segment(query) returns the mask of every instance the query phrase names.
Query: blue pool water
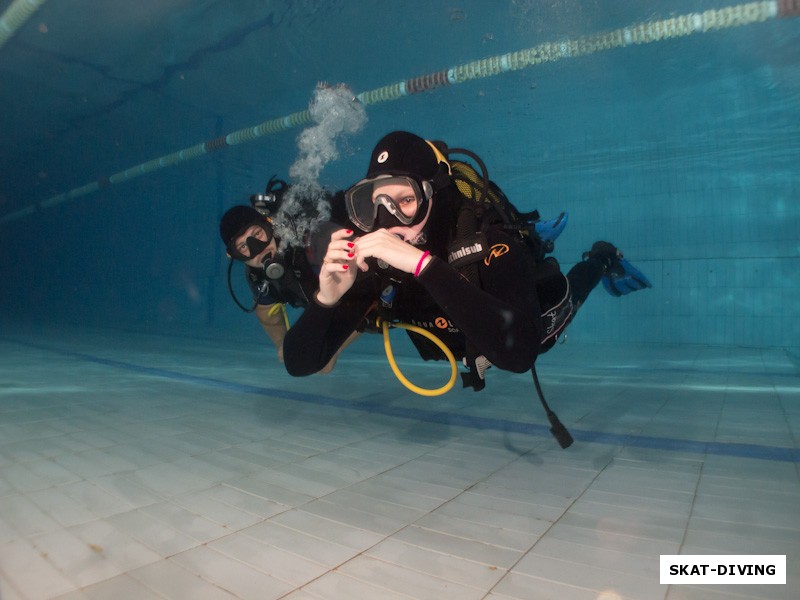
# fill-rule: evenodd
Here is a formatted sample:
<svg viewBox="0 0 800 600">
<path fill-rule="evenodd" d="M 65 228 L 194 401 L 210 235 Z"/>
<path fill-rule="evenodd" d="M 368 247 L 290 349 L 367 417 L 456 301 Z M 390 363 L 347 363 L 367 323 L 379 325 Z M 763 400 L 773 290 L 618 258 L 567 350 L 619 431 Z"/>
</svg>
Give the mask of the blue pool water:
<svg viewBox="0 0 800 600">
<path fill-rule="evenodd" d="M 568 210 L 572 219 L 555 253 L 567 268 L 598 237 L 613 241 L 652 278 L 653 291 L 621 301 L 597 293 L 571 334 L 589 342 L 627 342 L 796 347 L 798 336 L 798 248 L 797 107 L 800 91 L 797 20 L 773 17 L 761 22 L 566 58 L 369 106 L 367 126 L 341 142 L 341 158 L 325 167 L 319 181 L 335 190 L 360 179 L 371 144 L 390 129 L 406 129 L 479 152 L 494 178 L 518 206 L 550 216 Z M 343 83 L 358 93 L 490 57 L 727 6 L 732 3 L 696 2 L 658 3 L 590 2 L 401 2 L 379 7 L 365 2 L 252 2 L 222 4 L 148 3 L 146 8 L 115 7 L 82 30 L 75 22 L 90 3 L 65 8 L 47 3 L 4 45 L 3 178 L 0 212 L 4 217 L 158 157 L 307 108 L 316 82 Z M 223 255 L 214 231 L 221 212 L 260 190 L 272 173 L 284 177 L 297 155 L 297 126 L 2 222 L 2 306 L 9 317 L 157 328 L 172 324 L 245 330 L 250 326 L 226 296 Z"/>
</svg>

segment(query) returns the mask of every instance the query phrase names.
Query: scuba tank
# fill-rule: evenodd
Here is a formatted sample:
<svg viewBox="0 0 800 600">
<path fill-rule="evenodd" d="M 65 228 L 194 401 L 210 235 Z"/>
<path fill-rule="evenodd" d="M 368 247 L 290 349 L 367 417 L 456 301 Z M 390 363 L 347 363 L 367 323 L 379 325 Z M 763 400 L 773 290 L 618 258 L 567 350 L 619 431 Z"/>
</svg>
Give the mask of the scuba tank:
<svg viewBox="0 0 800 600">
<path fill-rule="evenodd" d="M 485 163 L 474 152 L 461 148 L 449 148 L 442 142 L 436 141 L 435 146 L 449 159 L 452 154 L 463 154 L 472 159 L 478 166 L 481 175 L 468 163 L 461 161 L 450 161 L 452 178 L 463 200 L 458 213 L 455 238 L 448 250 L 448 262 L 474 284 L 479 285 L 478 262 L 488 256 L 489 249 L 484 232 L 491 227 L 498 227 L 504 230 L 518 233 L 537 264 L 545 263 L 545 254 L 553 248 L 544 243 L 536 232 L 535 224 L 540 218 L 538 211 L 522 213 L 517 209 L 495 183 L 490 180 Z M 543 322 L 546 334 L 542 342 L 542 351 L 549 349 L 569 322 L 573 312 L 567 278 L 560 274 L 566 284 L 566 294 L 562 296 L 539 317 Z M 568 448 L 573 442 L 573 438 L 546 402 L 534 365 L 530 366 L 537 395 L 551 424 L 550 431 L 562 448 Z M 485 361 L 467 342 L 467 366 L 470 372 L 461 374 L 464 387 L 473 387 L 477 392 L 485 387 L 484 373 L 486 368 Z M 546 259 L 549 271 L 554 267 L 560 273 L 557 262 L 551 257 Z"/>
</svg>

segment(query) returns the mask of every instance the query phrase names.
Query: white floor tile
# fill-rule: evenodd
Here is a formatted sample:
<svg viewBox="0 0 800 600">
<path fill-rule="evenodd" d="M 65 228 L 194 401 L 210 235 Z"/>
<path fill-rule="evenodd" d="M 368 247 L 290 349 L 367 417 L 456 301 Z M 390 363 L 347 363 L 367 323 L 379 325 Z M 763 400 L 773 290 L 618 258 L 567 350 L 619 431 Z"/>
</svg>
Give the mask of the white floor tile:
<svg viewBox="0 0 800 600">
<path fill-rule="evenodd" d="M 104 518 L 130 509 L 131 505 L 121 498 L 109 492 L 90 481 L 82 481 L 77 483 L 69 484 L 60 487 L 59 490 L 90 511 L 98 518 Z"/>
<path fill-rule="evenodd" d="M 664 597 L 665 587 L 659 584 L 658 571 L 649 570 L 645 573 L 632 573 L 621 568 L 609 568 L 605 565 L 594 565 L 574 562 L 571 557 L 557 558 L 528 554 L 514 569 L 514 573 L 529 576 L 536 579 L 554 582 L 567 582 L 571 585 L 581 588 L 594 590 L 597 595 L 610 589 L 624 597 L 645 600 L 659 599 Z"/>
<path fill-rule="evenodd" d="M 107 335 L 77 333 L 61 346 L 55 338 L 41 339 L 37 350 L 12 348 L 16 374 L 35 373 L 22 395 L 5 394 L 0 405 L 0 593 L 4 600 L 186 599 L 401 600 L 483 598 L 495 600 L 722 600 L 795 600 L 791 586 L 659 586 L 657 568 L 661 553 L 787 553 L 790 582 L 800 577 L 800 485 L 797 464 L 786 457 L 800 423 L 795 366 L 781 353 L 743 349 L 672 349 L 615 347 L 585 348 L 576 344 L 545 356 L 539 371 L 549 400 L 578 441 L 563 451 L 547 433 L 547 419 L 535 404 L 529 378 L 494 371 L 486 394 L 458 390 L 436 401 L 414 397 L 392 383 L 376 388 L 362 365 L 377 363 L 372 356 L 351 354 L 330 378 L 291 379 L 278 364 L 247 365 L 248 353 L 218 340 L 134 335 L 126 348 L 107 344 Z M 434 366 L 404 359 L 408 374 L 425 380 Z M 184 380 L 183 374 L 226 383 L 225 387 Z M 142 375 L 138 366 L 166 369 L 161 377 Z M 116 368 L 69 353 L 113 359 Z M 239 358 L 220 364 L 221 351 Z"/>
<path fill-rule="evenodd" d="M 569 580 L 561 582 L 550 580 L 544 580 L 516 573 L 511 573 L 492 589 L 492 593 L 487 597 L 493 600 L 559 600 L 567 598 L 571 600 L 601 600 L 596 590 L 578 587 Z M 617 599 L 612 594 L 611 598 Z M 618 600 L 626 600 L 622 598 Z"/>
<path fill-rule="evenodd" d="M 309 535 L 360 550 L 373 546 L 385 537 L 381 534 L 334 520 L 303 510 L 292 510 L 278 515 L 271 520 L 273 522 Z"/>
<path fill-rule="evenodd" d="M 16 594 L 20 598 L 51 598 L 74 590 L 77 582 L 67 577 L 57 565 L 43 555 L 40 549 L 28 540 L 17 540 L 0 545 L 0 572 L 4 597 L 6 592 L 12 597 Z"/>
<path fill-rule="evenodd" d="M 26 537 L 60 529 L 59 523 L 24 495 L 20 494 L 11 494 L 1 498 L 0 510 L 6 523 L 12 527 L 19 535 Z"/>
<path fill-rule="evenodd" d="M 94 520 L 98 518 L 80 502 L 74 499 L 58 488 L 53 488 L 27 494 L 27 498 L 44 512 L 56 520 L 60 525 L 67 527 Z"/>
<path fill-rule="evenodd" d="M 391 563 L 413 571 L 419 571 L 449 581 L 457 582 L 483 590 L 489 589 L 506 574 L 507 570 L 429 550 L 390 538 L 369 550 L 366 554 L 387 563 Z"/>
<path fill-rule="evenodd" d="M 407 569 L 397 564 L 389 563 L 370 557 L 361 556 L 347 563 L 339 569 L 340 573 L 368 583 L 379 581 L 381 586 L 399 594 L 404 594 L 413 598 L 436 598 L 444 600 L 479 600 L 484 594 L 483 590 L 465 585 L 460 582 L 445 579 L 414 570 Z"/>
<path fill-rule="evenodd" d="M 262 543 L 267 544 L 288 552 L 294 553 L 308 560 L 325 566 L 329 569 L 336 567 L 359 554 L 361 550 L 345 545 L 323 539 L 312 534 L 305 533 L 278 524 L 271 521 L 267 521 L 243 531 L 242 534 L 249 536 Z"/>
<path fill-rule="evenodd" d="M 399 514 L 395 516 L 385 516 L 372 512 L 368 512 L 344 503 L 332 502 L 325 500 L 318 500 L 303 506 L 303 512 L 309 513 L 331 521 L 382 535 L 388 535 L 406 525 L 407 521 L 401 519 Z"/>
<path fill-rule="evenodd" d="M 192 512 L 172 502 L 166 502 L 143 507 L 140 511 L 161 522 L 166 526 L 184 535 L 203 543 L 222 537 L 231 533 L 233 531 L 210 519 Z"/>
<path fill-rule="evenodd" d="M 338 572 L 331 572 L 307 585 L 301 591 L 310 594 L 310 598 L 324 600 L 346 600 L 365 599 L 398 600 L 413 600 L 413 596 L 402 593 L 398 593 L 387 588 L 378 579 L 368 582 L 348 576 Z"/>
<path fill-rule="evenodd" d="M 509 569 L 521 556 L 521 552 L 505 547 L 498 547 L 485 542 L 472 540 L 417 526 L 412 526 L 404 529 L 395 534 L 392 538 L 411 545 L 442 553 L 499 568 Z"/>
<path fill-rule="evenodd" d="M 110 517 L 106 520 L 120 531 L 137 540 L 161 556 L 165 558 L 200 545 L 201 541 L 174 528 L 170 522 L 161 520 L 141 510 L 137 510 L 121 513 Z"/>
<path fill-rule="evenodd" d="M 128 575 L 159 595 L 159 597 L 168 600 L 182 600 L 186 599 L 199 600 L 234 600 L 236 596 L 223 590 L 210 582 L 182 567 L 174 561 L 165 560 L 130 571 Z"/>
<path fill-rule="evenodd" d="M 480 541 L 495 546 L 523 552 L 532 546 L 546 530 L 550 527 L 551 523 L 538 520 L 526 520 L 522 518 L 514 519 L 520 524 L 520 528 L 510 526 L 507 519 L 497 519 L 497 515 L 488 515 L 481 511 L 462 507 L 457 510 L 447 510 L 452 507 L 448 505 L 418 520 L 414 525 L 427 529 L 467 540 Z M 485 521 L 505 521 L 508 526 L 489 524 Z"/>
<path fill-rule="evenodd" d="M 327 567 L 303 557 L 298 553 L 285 550 L 260 541 L 251 536 L 242 534 L 234 534 L 215 542 L 209 543 L 209 547 L 229 557 L 249 565 L 270 576 L 290 584 L 295 587 L 301 586 L 327 572 Z"/>
<path fill-rule="evenodd" d="M 69 579 L 81 587 L 99 582 L 116 576 L 124 572 L 123 568 L 114 562 L 106 552 L 106 548 L 93 542 L 88 543 L 70 530 L 62 530 L 38 536 L 32 540 L 35 547 L 52 564 Z"/>
<path fill-rule="evenodd" d="M 123 574 L 108 580 L 85 587 L 81 590 L 82 594 L 91 600 L 108 600 L 113 598 L 115 600 L 164 600 L 162 596 L 127 574 Z"/>
<path fill-rule="evenodd" d="M 207 547 L 201 547 L 180 554 L 170 559 L 182 567 L 200 576 L 207 581 L 212 583 L 242 600 L 269 600 L 279 598 L 295 588 L 292 585 L 283 581 L 270 576 L 253 567 L 231 558 Z"/>
</svg>

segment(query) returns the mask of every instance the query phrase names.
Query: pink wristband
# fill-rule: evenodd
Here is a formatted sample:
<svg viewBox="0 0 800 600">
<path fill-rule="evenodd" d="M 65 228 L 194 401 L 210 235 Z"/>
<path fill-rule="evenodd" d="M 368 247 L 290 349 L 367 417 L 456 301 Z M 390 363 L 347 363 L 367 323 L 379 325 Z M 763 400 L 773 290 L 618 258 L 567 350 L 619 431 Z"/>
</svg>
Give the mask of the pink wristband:
<svg viewBox="0 0 800 600">
<path fill-rule="evenodd" d="M 428 256 L 430 256 L 430 252 L 428 251 L 424 251 L 417 265 L 414 273 L 414 277 L 418 277 L 422 268 L 423 264 L 423 263 Z"/>
</svg>

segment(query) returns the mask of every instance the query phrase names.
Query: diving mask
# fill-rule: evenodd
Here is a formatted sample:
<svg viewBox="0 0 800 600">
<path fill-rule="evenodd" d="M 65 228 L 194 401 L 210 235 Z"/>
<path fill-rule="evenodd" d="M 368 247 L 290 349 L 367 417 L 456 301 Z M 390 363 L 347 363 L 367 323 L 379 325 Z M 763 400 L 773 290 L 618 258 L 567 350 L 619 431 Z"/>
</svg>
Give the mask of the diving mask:
<svg viewBox="0 0 800 600">
<path fill-rule="evenodd" d="M 427 181 L 418 182 L 409 176 L 399 176 L 384 175 L 360 181 L 345 192 L 345 201 L 348 214 L 353 224 L 365 232 L 372 232 L 376 227 L 379 208 L 383 207 L 400 225 L 410 226 L 421 215 L 420 206 L 433 196 L 433 188 L 431 182 Z"/>
<path fill-rule="evenodd" d="M 269 245 L 273 238 L 272 226 L 268 222 L 264 224 L 254 224 L 248 227 L 240 236 L 233 240 L 229 248 L 229 254 L 235 259 L 245 262 L 262 253 Z M 250 230 L 256 228 L 260 229 L 263 233 L 264 240 L 258 235 L 251 235 L 259 232 Z M 250 234 L 244 240 L 240 239 L 246 234 Z"/>
</svg>

